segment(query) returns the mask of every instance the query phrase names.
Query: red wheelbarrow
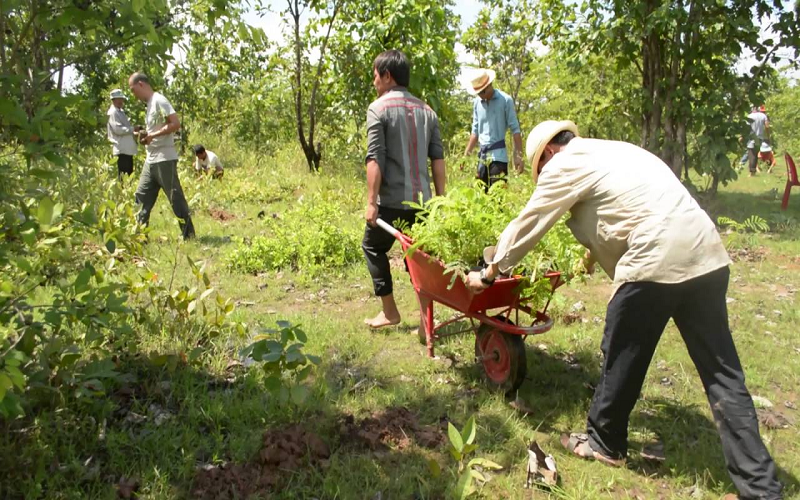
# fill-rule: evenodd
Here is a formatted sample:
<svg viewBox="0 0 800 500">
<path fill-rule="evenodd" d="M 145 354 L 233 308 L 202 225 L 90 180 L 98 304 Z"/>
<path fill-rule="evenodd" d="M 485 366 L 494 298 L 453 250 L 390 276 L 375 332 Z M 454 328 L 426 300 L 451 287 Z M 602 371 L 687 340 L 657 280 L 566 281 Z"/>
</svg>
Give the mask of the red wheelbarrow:
<svg viewBox="0 0 800 500">
<path fill-rule="evenodd" d="M 452 272 L 447 272 L 442 262 L 417 249 L 407 253 L 413 242 L 409 237 L 379 218 L 376 223 L 401 243 L 410 276 L 420 304 L 421 318 L 419 333 L 420 340 L 426 344 L 428 357 L 434 357 L 434 343 L 447 336 L 476 331 L 475 350 L 476 360 L 482 364 L 487 378 L 491 384 L 508 392 L 516 390 L 522 383 L 526 374 L 526 358 L 524 340 L 527 336 L 545 333 L 552 328 L 553 322 L 546 314 L 550 299 L 541 311 L 537 311 L 520 298 L 519 290 L 523 278 L 519 276 L 497 279 L 491 287 L 482 293 L 476 295 L 466 287 L 462 280 L 456 279 L 451 288 Z M 454 317 L 438 325 L 434 324 L 434 302 L 443 304 L 459 312 Z M 468 318 L 471 326 L 461 330 L 444 333 L 443 328 Z M 560 272 L 551 272 L 544 275 L 550 280 L 552 292 L 563 283 Z M 527 314 L 530 325 L 524 326 L 520 321 L 520 311 Z"/>
</svg>

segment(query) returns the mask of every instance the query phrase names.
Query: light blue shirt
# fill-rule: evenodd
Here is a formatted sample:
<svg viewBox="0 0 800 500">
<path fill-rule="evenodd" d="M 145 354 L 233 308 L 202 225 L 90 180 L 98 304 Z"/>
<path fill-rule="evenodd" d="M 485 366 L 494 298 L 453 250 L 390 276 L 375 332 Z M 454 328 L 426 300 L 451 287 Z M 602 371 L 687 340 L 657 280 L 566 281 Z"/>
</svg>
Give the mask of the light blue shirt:
<svg viewBox="0 0 800 500">
<path fill-rule="evenodd" d="M 513 99 L 507 94 L 494 88 L 492 97 L 488 102 L 476 96 L 473 106 L 472 134 L 478 136 L 480 146 L 487 146 L 504 139 L 508 128 L 514 134 L 521 133 L 519 122 L 515 110 Z M 509 157 L 506 148 L 500 148 L 489 152 L 493 160 L 508 163 Z"/>
</svg>

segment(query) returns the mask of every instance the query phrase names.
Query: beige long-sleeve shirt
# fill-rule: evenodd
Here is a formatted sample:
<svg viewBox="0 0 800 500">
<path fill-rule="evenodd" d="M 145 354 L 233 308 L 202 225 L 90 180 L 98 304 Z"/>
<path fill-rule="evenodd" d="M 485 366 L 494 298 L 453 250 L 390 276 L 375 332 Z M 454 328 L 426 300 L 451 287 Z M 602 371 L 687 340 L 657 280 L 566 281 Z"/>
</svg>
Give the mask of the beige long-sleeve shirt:
<svg viewBox="0 0 800 500">
<path fill-rule="evenodd" d="M 672 172 L 659 158 L 643 149 L 628 143 L 575 137 L 545 165 L 531 199 L 516 219 L 509 224 L 501 235 L 491 263 L 498 265 L 501 272 L 508 272 L 530 251 L 568 209 L 572 212 L 567 224 L 579 242 L 590 250 L 592 255 L 614 281 L 614 293 L 622 283 L 648 281 L 666 283 L 679 283 L 726 266 L 730 260 L 714 224 Z"/>
</svg>

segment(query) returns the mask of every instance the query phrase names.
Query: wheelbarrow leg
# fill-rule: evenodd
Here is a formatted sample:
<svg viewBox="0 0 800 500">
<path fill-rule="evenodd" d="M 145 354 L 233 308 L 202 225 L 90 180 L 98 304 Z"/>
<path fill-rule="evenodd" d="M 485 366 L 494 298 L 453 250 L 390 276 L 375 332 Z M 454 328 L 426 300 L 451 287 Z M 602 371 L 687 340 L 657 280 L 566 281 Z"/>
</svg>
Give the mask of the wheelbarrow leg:
<svg viewBox="0 0 800 500">
<path fill-rule="evenodd" d="M 434 304 L 433 300 L 422 295 L 418 295 L 418 299 L 420 304 L 420 340 L 424 338 L 427 348 L 427 353 L 429 357 L 434 357 L 434 317 L 433 312 Z"/>
</svg>

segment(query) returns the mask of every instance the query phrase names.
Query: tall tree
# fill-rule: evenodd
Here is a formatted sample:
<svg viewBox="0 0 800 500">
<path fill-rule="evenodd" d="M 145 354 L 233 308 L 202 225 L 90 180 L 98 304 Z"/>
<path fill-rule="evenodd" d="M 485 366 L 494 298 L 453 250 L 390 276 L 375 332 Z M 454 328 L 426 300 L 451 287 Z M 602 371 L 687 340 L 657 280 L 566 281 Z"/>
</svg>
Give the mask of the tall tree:
<svg viewBox="0 0 800 500">
<path fill-rule="evenodd" d="M 757 101 L 765 68 L 777 61 L 777 51 L 782 47 L 798 48 L 800 30 L 797 13 L 785 10 L 779 1 L 754 0 L 721 2 L 714 0 L 588 0 L 576 6 L 557 0 L 545 0 L 541 4 L 551 31 L 551 41 L 563 54 L 577 56 L 587 50 L 615 60 L 620 67 L 635 67 L 641 78 L 640 144 L 661 157 L 679 176 L 691 166 L 713 177 L 712 191 L 734 175 L 726 154 L 736 148 L 737 138 L 743 131 L 742 120 L 749 103 Z M 752 52 L 757 62 L 748 75 L 738 75 L 733 66 L 746 49 Z M 768 20 L 771 37 L 762 40 L 762 20 Z M 697 154 L 690 155 L 690 139 L 696 138 Z"/>
<path fill-rule="evenodd" d="M 331 0 L 330 5 L 323 1 L 309 0 L 287 0 L 287 12 L 291 20 L 292 34 L 292 45 L 294 50 L 293 87 L 297 134 L 310 170 L 314 172 L 319 170 L 321 156 L 320 145 L 314 142 L 318 116 L 317 99 L 325 65 L 326 50 L 333 26 L 344 0 Z M 325 33 L 314 43 L 312 29 L 307 29 L 304 36 L 301 30 L 301 17 L 306 9 L 314 10 L 322 18 L 316 23 L 310 24 L 312 28 L 318 25 Z M 306 45 L 313 45 L 318 51 L 318 59 L 315 70 L 310 69 L 307 60 L 310 55 L 305 52 Z M 305 85 L 310 85 L 307 112 L 304 107 L 306 105 L 303 95 Z M 304 78 L 304 73 L 308 69 L 313 75 L 307 82 Z M 308 125 L 307 130 L 305 123 L 306 112 L 308 117 Z"/>
</svg>

